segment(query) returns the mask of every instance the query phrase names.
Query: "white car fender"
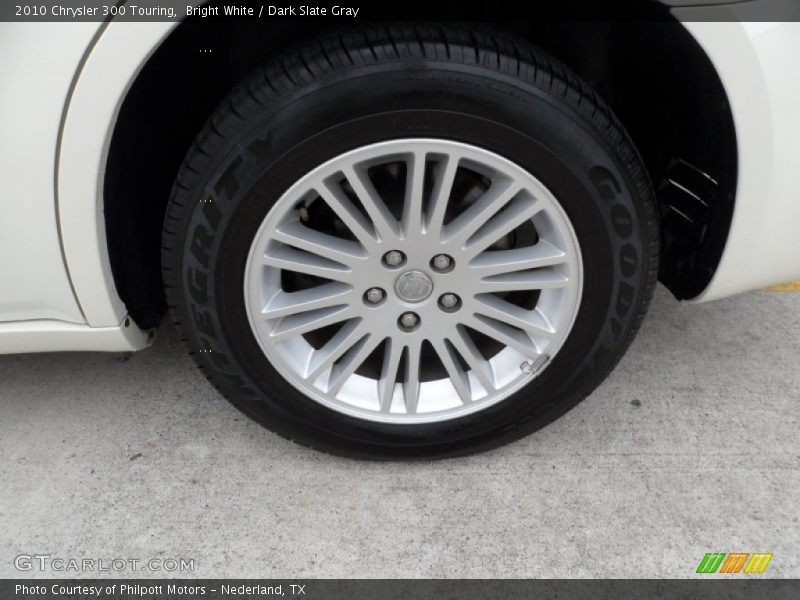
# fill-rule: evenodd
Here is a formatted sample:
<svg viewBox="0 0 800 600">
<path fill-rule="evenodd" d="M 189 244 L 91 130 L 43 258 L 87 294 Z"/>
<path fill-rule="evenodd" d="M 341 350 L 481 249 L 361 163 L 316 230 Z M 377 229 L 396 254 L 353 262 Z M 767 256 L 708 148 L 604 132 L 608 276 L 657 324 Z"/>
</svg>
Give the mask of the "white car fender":
<svg viewBox="0 0 800 600">
<path fill-rule="evenodd" d="M 103 182 L 110 141 L 122 101 L 143 65 L 177 23 L 172 22 L 120 23 L 110 22 L 96 40 L 78 74 L 65 119 L 59 154 L 58 187 L 58 215 L 67 265 L 77 298 L 89 324 L 94 327 L 117 326 L 125 316 L 125 308 L 116 291 L 109 263 L 103 212 Z"/>
<path fill-rule="evenodd" d="M 800 278 L 800 173 L 797 161 L 797 141 L 800 137 L 800 79 L 796 60 L 800 53 L 800 22 L 763 23 L 709 22 L 685 22 L 685 26 L 703 48 L 717 70 L 730 102 L 737 137 L 738 177 L 733 217 L 722 258 L 709 285 L 694 301 L 709 301 L 738 293 Z M 694 9 L 675 9 L 675 15 L 685 20 L 691 19 Z"/>
</svg>

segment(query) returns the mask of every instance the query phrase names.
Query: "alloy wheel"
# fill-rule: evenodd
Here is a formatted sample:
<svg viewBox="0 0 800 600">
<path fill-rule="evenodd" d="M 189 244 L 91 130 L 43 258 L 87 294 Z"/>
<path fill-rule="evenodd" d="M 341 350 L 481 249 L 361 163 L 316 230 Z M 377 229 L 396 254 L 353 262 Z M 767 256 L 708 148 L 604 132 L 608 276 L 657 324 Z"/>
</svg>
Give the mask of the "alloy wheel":
<svg viewBox="0 0 800 600">
<path fill-rule="evenodd" d="M 582 263 L 576 235 L 564 209 L 540 181 L 516 164 L 481 147 L 439 139 L 408 139 L 376 143 L 351 150 L 315 168 L 290 187 L 267 214 L 252 243 L 245 271 L 245 303 L 251 328 L 269 362 L 299 391 L 330 408 L 365 420 L 398 424 L 443 421 L 479 411 L 503 400 L 533 380 L 561 348 L 574 323 L 582 292 Z"/>
</svg>

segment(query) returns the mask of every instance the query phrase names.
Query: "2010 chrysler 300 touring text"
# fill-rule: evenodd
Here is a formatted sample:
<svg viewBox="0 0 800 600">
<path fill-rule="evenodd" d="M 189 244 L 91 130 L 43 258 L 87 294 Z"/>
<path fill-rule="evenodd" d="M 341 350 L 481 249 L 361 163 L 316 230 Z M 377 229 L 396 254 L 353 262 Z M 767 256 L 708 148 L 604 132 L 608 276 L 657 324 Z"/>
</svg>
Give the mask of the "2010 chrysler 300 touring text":
<svg viewBox="0 0 800 600">
<path fill-rule="evenodd" d="M 800 53 L 799 24 L 693 21 L 694 10 L 672 1 L 671 18 L 649 23 L 513 23 L 464 27 L 444 24 L 326 26 L 310 21 L 219 22 L 196 16 L 177 22 L 8 23 L 0 25 L 4 61 L 0 65 L 0 175 L 5 187 L 0 203 L 0 353 L 79 350 L 128 351 L 146 348 L 162 315 L 169 312 L 206 377 L 238 408 L 278 434 L 341 455 L 378 458 L 446 457 L 483 450 L 518 438 L 553 421 L 593 391 L 620 359 L 636 333 L 658 278 L 679 300 L 704 301 L 800 277 L 800 191 L 795 144 L 800 134 L 800 84 L 794 60 Z"/>
</svg>

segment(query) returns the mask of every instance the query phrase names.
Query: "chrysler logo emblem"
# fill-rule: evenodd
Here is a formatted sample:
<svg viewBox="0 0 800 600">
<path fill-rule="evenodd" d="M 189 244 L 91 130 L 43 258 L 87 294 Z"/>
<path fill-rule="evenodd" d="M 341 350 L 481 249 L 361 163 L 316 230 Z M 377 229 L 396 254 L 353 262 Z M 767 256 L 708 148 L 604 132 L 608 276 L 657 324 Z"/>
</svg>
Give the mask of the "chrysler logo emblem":
<svg viewBox="0 0 800 600">
<path fill-rule="evenodd" d="M 407 302 L 420 302 L 429 297 L 433 289 L 433 283 L 429 276 L 421 271 L 407 271 L 399 276 L 395 284 L 395 290 L 398 297 Z"/>
</svg>

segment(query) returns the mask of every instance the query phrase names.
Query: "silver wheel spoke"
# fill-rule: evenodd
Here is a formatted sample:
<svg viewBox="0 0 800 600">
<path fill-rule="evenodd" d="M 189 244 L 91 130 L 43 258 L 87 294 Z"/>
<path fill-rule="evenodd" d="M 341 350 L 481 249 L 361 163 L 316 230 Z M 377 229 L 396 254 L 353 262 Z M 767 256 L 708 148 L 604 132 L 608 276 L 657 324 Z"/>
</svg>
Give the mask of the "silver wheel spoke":
<svg viewBox="0 0 800 600">
<path fill-rule="evenodd" d="M 328 368 L 332 366 L 334 362 L 365 337 L 369 334 L 364 327 L 361 319 L 357 318 L 348 322 L 321 348 L 313 352 L 308 367 L 305 378 L 313 380 Z"/>
<path fill-rule="evenodd" d="M 531 218 L 539 211 L 535 198 L 517 196 L 498 214 L 486 223 L 471 237 L 467 240 L 465 249 L 468 255 L 476 254 L 487 248 Z"/>
<path fill-rule="evenodd" d="M 481 354 L 474 342 L 469 336 L 462 326 L 457 326 L 454 336 L 449 337 L 450 341 L 470 368 L 472 372 L 487 392 L 493 391 L 496 387 L 491 367 L 489 363 Z"/>
<path fill-rule="evenodd" d="M 345 282 L 351 281 L 352 269 L 346 266 L 316 254 L 312 254 L 286 245 L 275 247 L 267 251 L 263 259 L 264 265 L 298 273 Z"/>
<path fill-rule="evenodd" d="M 505 345 L 516 349 L 525 356 L 531 356 L 539 354 L 538 348 L 528 334 L 505 323 L 481 316 L 476 314 L 474 317 L 466 322 L 468 326 Z"/>
<path fill-rule="evenodd" d="M 276 319 L 303 312 L 340 305 L 348 305 L 351 301 L 352 288 L 348 285 L 340 282 L 331 282 L 316 287 L 295 292 L 278 291 L 269 301 L 267 305 L 261 312 L 262 317 L 268 319 Z"/>
<path fill-rule="evenodd" d="M 563 288 L 569 284 L 569 278 L 556 270 L 547 268 L 526 271 L 521 271 L 489 276 L 481 279 L 481 288 L 483 292 L 524 291 Z"/>
<path fill-rule="evenodd" d="M 424 153 L 417 152 L 410 155 L 406 162 L 407 166 L 406 190 L 403 211 L 403 221 L 404 237 L 407 239 L 421 234 L 423 229 L 422 225 L 423 213 L 423 189 L 426 165 L 426 157 Z"/>
<path fill-rule="evenodd" d="M 518 182 L 511 180 L 502 180 L 493 183 L 491 187 L 473 204 L 444 227 L 444 242 L 459 247 L 465 246 L 467 240 L 518 193 L 521 188 Z"/>
<path fill-rule="evenodd" d="M 366 337 L 362 337 L 353 347 L 349 348 L 339 361 L 334 366 L 329 377 L 327 392 L 335 396 L 339 391 L 349 377 L 360 367 L 381 341 L 377 336 L 367 334 Z"/>
<path fill-rule="evenodd" d="M 581 252 L 572 225 L 557 200 L 534 176 L 503 157 L 475 146 L 439 139 L 400 139 L 364 146 L 332 158 L 295 182 L 266 215 L 253 241 L 245 270 L 245 301 L 250 325 L 269 363 L 295 388 L 324 407 L 358 418 L 382 423 L 413 424 L 445 421 L 476 412 L 501 401 L 528 384 L 542 369 L 524 367 L 558 352 L 572 328 L 581 299 L 583 280 Z"/>
<path fill-rule="evenodd" d="M 441 230 L 445 214 L 449 201 L 455 177 L 460 162 L 458 155 L 449 155 L 438 163 L 436 176 L 431 196 L 429 210 L 429 214 L 426 225 L 426 230 L 434 234 L 439 234 Z"/>
<path fill-rule="evenodd" d="M 295 219 L 280 226 L 273 235 L 275 240 L 334 261 L 352 268 L 368 256 L 365 250 L 359 243 L 323 233 L 302 225 L 299 220 Z"/>
<path fill-rule="evenodd" d="M 278 341 L 297 336 L 329 326 L 357 316 L 351 306 L 336 306 L 309 311 L 285 317 L 280 320 L 270 334 L 271 338 Z"/>
<path fill-rule="evenodd" d="M 387 207 L 367 175 L 364 169 L 358 166 L 348 166 L 342 171 L 372 222 L 381 240 L 388 241 L 399 237 L 398 223 Z"/>
<path fill-rule="evenodd" d="M 380 376 L 378 383 L 378 399 L 381 412 L 389 413 L 396 386 L 398 371 L 404 348 L 396 339 L 388 338 L 383 360 Z"/>
<path fill-rule="evenodd" d="M 340 187 L 329 182 L 325 182 L 315 190 L 322 199 L 334 212 L 359 242 L 367 248 L 371 248 L 376 240 L 373 227 L 366 218 L 353 204 Z"/>
<path fill-rule="evenodd" d="M 418 342 L 414 342 L 406 347 L 405 358 L 405 370 L 403 386 L 403 392 L 406 411 L 409 415 L 417 412 L 420 388 L 420 370 L 421 346 Z"/>
<path fill-rule="evenodd" d="M 550 337 L 556 332 L 542 314 L 535 309 L 527 310 L 491 294 L 475 296 L 475 312 L 493 319 L 534 334 L 546 337 Z"/>
<path fill-rule="evenodd" d="M 466 404 L 472 401 L 472 394 L 467 374 L 462 368 L 459 363 L 453 348 L 446 339 L 440 338 L 435 338 L 431 340 L 432 345 L 444 367 L 462 403 Z"/>
<path fill-rule="evenodd" d="M 566 253 L 549 242 L 539 241 L 536 245 L 517 249 L 490 251 L 481 253 L 473 259 L 470 264 L 481 276 L 486 277 L 493 275 L 531 269 L 535 269 L 562 264 L 567 260 Z"/>
</svg>

